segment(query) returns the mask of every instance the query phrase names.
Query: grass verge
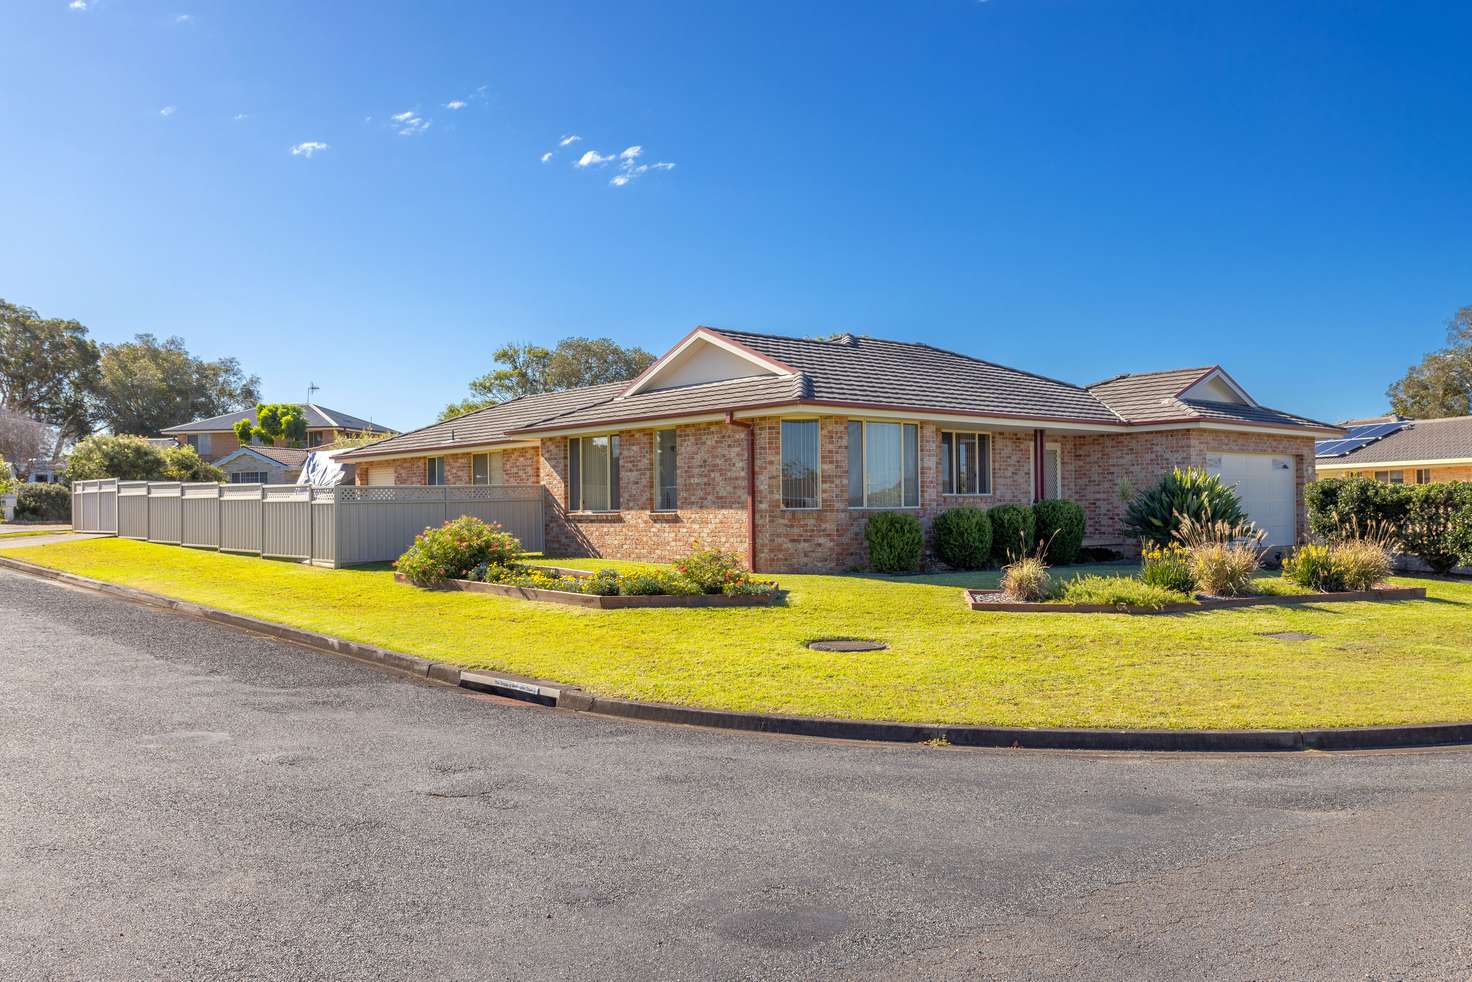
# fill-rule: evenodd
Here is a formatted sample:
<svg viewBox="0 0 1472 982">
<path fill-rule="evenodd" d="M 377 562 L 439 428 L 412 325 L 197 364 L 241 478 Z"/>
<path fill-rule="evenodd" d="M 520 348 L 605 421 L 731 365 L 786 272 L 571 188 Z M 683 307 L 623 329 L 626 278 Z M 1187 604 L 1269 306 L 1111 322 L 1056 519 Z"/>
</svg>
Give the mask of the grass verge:
<svg viewBox="0 0 1472 982">
<path fill-rule="evenodd" d="M 124 540 L 100 539 L 6 550 L 14 558 L 219 608 L 469 667 L 496 668 L 583 687 L 597 694 L 746 711 L 960 724 L 1164 728 L 1292 728 L 1472 720 L 1472 650 L 1464 642 L 1472 606 L 1472 583 L 1430 579 L 1396 581 L 1429 588 L 1427 601 L 1243 608 L 1141 618 L 1114 614 L 1069 616 L 974 612 L 965 607 L 959 588 L 996 586 L 996 572 L 905 577 L 781 575 L 786 601 L 771 608 L 596 611 L 464 593 L 425 591 L 395 583 L 387 568 L 332 570 Z M 888 641 L 888 652 L 845 654 L 811 652 L 804 643 L 827 636 Z M 1055 569 L 1060 574 L 1129 572 L 1126 566 Z M 635 566 L 594 560 L 549 560 L 580 568 Z M 1263 634 L 1302 631 L 1315 639 L 1288 643 Z"/>
</svg>

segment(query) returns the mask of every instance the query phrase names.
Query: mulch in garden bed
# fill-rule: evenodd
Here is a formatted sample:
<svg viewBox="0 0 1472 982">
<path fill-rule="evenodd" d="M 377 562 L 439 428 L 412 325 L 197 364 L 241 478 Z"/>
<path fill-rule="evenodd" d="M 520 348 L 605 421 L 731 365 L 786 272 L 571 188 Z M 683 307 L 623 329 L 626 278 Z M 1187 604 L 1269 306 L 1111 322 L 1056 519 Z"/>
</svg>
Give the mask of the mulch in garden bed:
<svg viewBox="0 0 1472 982">
<path fill-rule="evenodd" d="M 1200 596 L 1197 603 L 1175 603 L 1156 608 L 1120 605 L 1015 602 L 1007 599 L 1001 589 L 969 589 L 964 591 L 967 605 L 973 610 L 999 612 L 1060 613 L 1122 613 L 1138 615 L 1168 614 L 1263 605 L 1285 605 L 1369 601 L 1399 601 L 1425 598 L 1425 587 L 1385 587 L 1367 591 L 1289 595 L 1257 595 L 1241 597 L 1224 597 Z"/>
<path fill-rule="evenodd" d="M 771 605 L 777 601 L 780 591 L 776 590 L 764 595 L 741 595 L 729 596 L 721 594 L 682 595 L 610 596 L 577 593 L 504 584 L 454 579 L 438 585 L 436 589 L 483 593 L 515 599 L 561 604 L 593 609 L 742 607 Z M 554 567 L 531 567 L 581 577 L 592 575 L 585 571 Z M 403 574 L 395 573 L 395 581 L 407 584 L 411 583 Z"/>
</svg>

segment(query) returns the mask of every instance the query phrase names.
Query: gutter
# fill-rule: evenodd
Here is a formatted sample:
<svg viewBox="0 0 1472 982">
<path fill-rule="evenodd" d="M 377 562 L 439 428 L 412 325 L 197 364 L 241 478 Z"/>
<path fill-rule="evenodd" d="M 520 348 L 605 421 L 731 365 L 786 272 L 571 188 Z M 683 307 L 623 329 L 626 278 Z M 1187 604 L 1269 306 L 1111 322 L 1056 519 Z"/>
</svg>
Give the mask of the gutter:
<svg viewBox="0 0 1472 982">
<path fill-rule="evenodd" d="M 755 471 L 755 430 L 753 421 L 736 421 L 734 410 L 727 410 L 725 420 L 728 425 L 745 429 L 747 437 L 747 555 L 748 565 L 753 573 L 757 570 L 756 534 Z"/>
</svg>

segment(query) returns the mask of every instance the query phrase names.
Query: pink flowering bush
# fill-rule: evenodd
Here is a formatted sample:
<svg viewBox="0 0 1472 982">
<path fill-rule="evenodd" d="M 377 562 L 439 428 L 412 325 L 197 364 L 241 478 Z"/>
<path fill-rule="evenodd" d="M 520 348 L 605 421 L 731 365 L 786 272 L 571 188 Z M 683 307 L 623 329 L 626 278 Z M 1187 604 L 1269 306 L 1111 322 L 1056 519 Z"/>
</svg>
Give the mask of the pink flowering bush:
<svg viewBox="0 0 1472 982">
<path fill-rule="evenodd" d="M 438 528 L 427 528 L 416 538 L 414 543 L 394 564 L 396 570 L 412 582 L 420 586 L 434 585 L 449 579 L 464 579 L 471 570 L 481 566 L 511 566 L 523 551 L 521 543 L 500 525 L 469 516 L 463 516 L 447 522 Z"/>
</svg>

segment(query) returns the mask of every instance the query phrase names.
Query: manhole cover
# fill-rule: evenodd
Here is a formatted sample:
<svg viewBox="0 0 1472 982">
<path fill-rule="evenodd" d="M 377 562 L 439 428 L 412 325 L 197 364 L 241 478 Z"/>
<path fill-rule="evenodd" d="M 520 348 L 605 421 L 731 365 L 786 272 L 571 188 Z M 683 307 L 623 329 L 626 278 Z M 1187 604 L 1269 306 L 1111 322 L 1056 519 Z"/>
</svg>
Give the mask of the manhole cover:
<svg viewBox="0 0 1472 982">
<path fill-rule="evenodd" d="M 820 640 L 809 642 L 807 647 L 814 650 L 833 652 L 861 652 L 887 650 L 888 645 L 877 641 L 833 639 L 829 640 Z"/>
<path fill-rule="evenodd" d="M 1321 637 L 1309 633 L 1288 631 L 1290 632 L 1269 632 L 1261 633 L 1260 636 L 1288 642 L 1295 642 L 1319 639 Z"/>
</svg>

